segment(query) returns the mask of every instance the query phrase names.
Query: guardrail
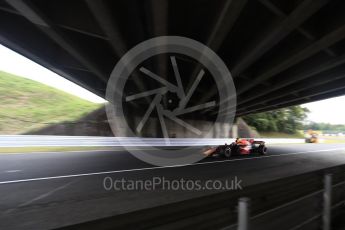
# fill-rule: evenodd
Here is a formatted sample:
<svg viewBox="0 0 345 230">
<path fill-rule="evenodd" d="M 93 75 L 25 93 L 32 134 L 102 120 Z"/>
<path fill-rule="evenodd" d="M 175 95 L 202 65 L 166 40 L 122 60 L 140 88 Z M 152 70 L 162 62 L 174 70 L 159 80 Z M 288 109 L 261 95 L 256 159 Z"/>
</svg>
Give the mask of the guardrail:
<svg viewBox="0 0 345 230">
<path fill-rule="evenodd" d="M 300 204 L 307 199 L 316 198 L 316 200 L 321 193 L 323 194 L 322 199 L 323 200 L 319 199 L 319 203 L 322 204 L 322 208 L 320 208 L 319 213 L 315 215 L 310 217 L 298 224 L 290 228 L 290 230 L 295 230 L 300 229 L 304 226 L 317 219 L 322 217 L 322 221 L 320 229 L 325 230 L 331 230 L 331 216 L 332 210 L 344 204 L 344 200 L 339 201 L 332 205 L 332 190 L 341 186 L 345 185 L 345 181 L 332 185 L 332 174 L 326 174 L 324 177 L 324 188 L 307 195 L 286 203 L 274 208 L 258 214 L 250 218 L 250 199 L 246 197 L 240 198 L 238 202 L 238 223 L 226 227 L 222 230 L 231 230 L 235 229 L 240 230 L 250 230 L 250 222 L 257 221 L 266 215 L 279 212 L 283 209 L 293 205 Z"/>
<path fill-rule="evenodd" d="M 118 215 L 71 226 L 67 226 L 67 229 L 97 229 L 102 230 L 115 229 L 192 229 L 261 230 L 293 230 L 318 229 L 323 228 L 323 230 L 336 229 L 335 219 L 339 218 L 343 221 L 345 213 L 345 164 L 335 167 L 319 170 L 246 187 L 241 191 L 228 191 L 156 207 Z M 242 197 L 250 197 L 250 199 Z"/>
<path fill-rule="evenodd" d="M 230 143 L 235 140 L 232 138 L 170 138 L 168 145 L 164 138 L 148 138 L 126 137 L 106 137 L 84 136 L 55 136 L 47 135 L 49 136 L 41 135 L 4 135 L 0 137 L 0 147 L 29 147 L 52 146 L 123 146 L 144 146 L 148 147 L 155 146 L 197 146 L 218 145 L 226 143 Z M 263 140 L 268 144 L 291 143 L 304 143 L 304 139 L 286 138 L 258 138 L 258 140 Z"/>
</svg>

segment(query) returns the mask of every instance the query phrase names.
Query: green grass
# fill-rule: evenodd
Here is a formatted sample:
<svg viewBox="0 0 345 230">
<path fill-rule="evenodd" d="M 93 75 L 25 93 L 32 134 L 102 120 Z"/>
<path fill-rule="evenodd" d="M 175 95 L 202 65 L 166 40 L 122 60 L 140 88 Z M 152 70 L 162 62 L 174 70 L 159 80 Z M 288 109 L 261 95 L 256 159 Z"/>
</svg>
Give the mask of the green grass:
<svg viewBox="0 0 345 230">
<path fill-rule="evenodd" d="M 43 124 L 45 123 L 49 123 L 53 124 L 65 121 L 74 121 L 96 109 L 101 107 L 101 105 L 90 102 L 51 87 L 29 79 L 24 78 L 0 71 L 0 134 L 19 134 L 45 127 L 51 124 Z"/>
<path fill-rule="evenodd" d="M 85 151 L 104 150 L 115 150 L 115 148 L 109 147 L 105 147 L 79 146 L 77 147 L 0 147 L 0 154 L 11 154 L 26 153 L 30 153 L 49 152 L 60 152 L 79 151 Z"/>
<path fill-rule="evenodd" d="M 345 142 L 345 140 L 343 140 L 337 139 L 339 140 L 335 139 L 323 139 L 322 142 L 320 140 L 321 143 L 332 144 L 344 144 Z"/>
<path fill-rule="evenodd" d="M 263 138 L 304 138 L 304 135 L 300 133 L 292 134 L 283 133 L 277 132 L 260 132 L 260 136 Z"/>
</svg>

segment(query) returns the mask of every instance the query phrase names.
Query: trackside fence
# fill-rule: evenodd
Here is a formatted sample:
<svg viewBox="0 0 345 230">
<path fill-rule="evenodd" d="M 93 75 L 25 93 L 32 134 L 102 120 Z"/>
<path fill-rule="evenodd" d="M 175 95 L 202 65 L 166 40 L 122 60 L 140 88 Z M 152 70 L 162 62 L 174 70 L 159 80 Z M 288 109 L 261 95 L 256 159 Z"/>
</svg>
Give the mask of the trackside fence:
<svg viewBox="0 0 345 230">
<path fill-rule="evenodd" d="M 283 204 L 279 206 L 258 214 L 254 216 L 250 216 L 250 199 L 246 197 L 243 197 L 238 200 L 238 223 L 231 225 L 223 229 L 251 230 L 249 229 L 260 229 L 264 227 L 264 229 L 275 229 L 268 226 L 265 228 L 264 226 L 256 226 L 256 223 L 262 222 L 265 217 L 274 215 L 278 217 L 280 214 L 287 213 L 286 211 L 289 207 L 293 206 L 297 207 L 300 206 L 298 210 L 302 210 L 306 208 L 304 207 L 306 199 L 317 201 L 316 206 L 320 207 L 317 214 L 309 217 L 297 224 L 288 229 L 293 230 L 304 229 L 304 227 L 311 223 L 321 219 L 320 229 L 325 230 L 331 230 L 332 210 L 344 205 L 345 200 L 341 200 L 335 203 L 332 203 L 332 190 L 341 190 L 337 192 L 345 192 L 344 185 L 345 185 L 345 181 L 332 185 L 332 174 L 326 174 L 324 177 L 324 188 L 311 193 L 307 195 Z"/>
<path fill-rule="evenodd" d="M 317 229 L 328 230 L 343 230 L 345 225 L 345 165 L 338 165 L 333 167 L 310 171 L 305 173 L 278 179 L 263 181 L 247 186 L 243 184 L 243 190 L 238 190 L 218 192 L 178 202 L 116 215 L 70 226 L 65 226 L 69 229 L 82 229 L 86 230 L 93 229 L 105 230 L 116 229 L 134 229 L 138 230 L 155 229 L 195 229 L 258 230 L 313 230 Z"/>
</svg>

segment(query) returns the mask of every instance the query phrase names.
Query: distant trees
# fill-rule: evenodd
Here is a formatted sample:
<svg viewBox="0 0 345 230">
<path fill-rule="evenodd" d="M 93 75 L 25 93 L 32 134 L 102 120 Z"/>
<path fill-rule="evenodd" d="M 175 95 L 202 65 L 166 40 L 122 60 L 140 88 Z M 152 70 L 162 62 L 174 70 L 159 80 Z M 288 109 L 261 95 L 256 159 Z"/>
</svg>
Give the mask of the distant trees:
<svg viewBox="0 0 345 230">
<path fill-rule="evenodd" d="M 309 110 L 300 106 L 293 106 L 285 108 L 271 111 L 260 113 L 247 115 L 241 118 L 249 125 L 253 127 L 258 131 L 267 132 L 280 132 L 292 134 L 296 133 L 299 130 L 304 128 L 303 123 L 307 116 Z"/>
<path fill-rule="evenodd" d="M 345 124 L 339 124 L 321 123 L 311 122 L 309 123 L 304 125 L 304 129 L 308 129 L 317 130 L 326 131 L 343 132 L 345 131 Z"/>
</svg>

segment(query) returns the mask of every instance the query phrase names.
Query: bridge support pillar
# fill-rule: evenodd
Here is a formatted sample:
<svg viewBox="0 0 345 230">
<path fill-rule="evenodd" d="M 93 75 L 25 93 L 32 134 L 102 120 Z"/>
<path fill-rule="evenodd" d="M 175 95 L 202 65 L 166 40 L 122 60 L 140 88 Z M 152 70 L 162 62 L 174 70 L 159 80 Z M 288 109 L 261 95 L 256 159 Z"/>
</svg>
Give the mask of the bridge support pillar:
<svg viewBox="0 0 345 230">
<path fill-rule="evenodd" d="M 233 138 L 237 138 L 238 136 L 238 127 L 236 123 L 235 122 L 232 126 L 231 131 L 231 137 Z"/>
</svg>

